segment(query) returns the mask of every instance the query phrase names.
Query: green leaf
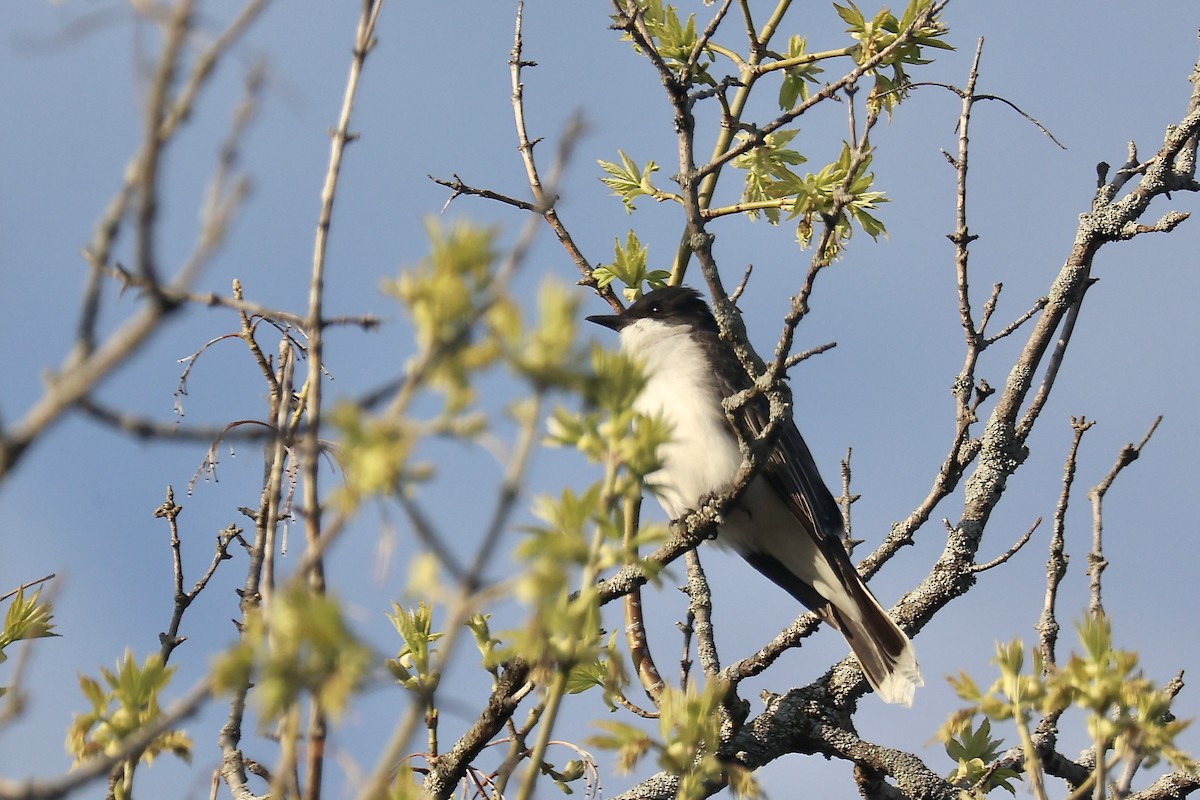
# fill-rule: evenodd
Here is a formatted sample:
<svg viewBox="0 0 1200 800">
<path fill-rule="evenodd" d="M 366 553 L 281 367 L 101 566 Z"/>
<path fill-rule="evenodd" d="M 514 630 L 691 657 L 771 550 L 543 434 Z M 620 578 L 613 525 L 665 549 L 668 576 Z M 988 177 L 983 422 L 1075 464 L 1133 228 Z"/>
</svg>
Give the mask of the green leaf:
<svg viewBox="0 0 1200 800">
<path fill-rule="evenodd" d="M 1001 677 L 983 694 L 966 674 L 951 682 L 969 706 L 954 713 L 939 731 L 948 755 L 958 764 L 950 779 L 962 787 L 981 783 L 984 793 L 997 786 L 1015 794 L 1011 779 L 1021 777 L 1006 769 L 992 769 L 1002 746 L 1000 740 L 992 738 L 990 721 L 1013 721 L 1028 750 L 1032 715 L 1060 718 L 1059 729 L 1065 734 L 1062 712 L 1073 704 L 1084 710 L 1084 726 L 1092 741 L 1102 743 L 1103 757 L 1117 775 L 1121 760 L 1128 765 L 1150 764 L 1161 757 L 1177 768 L 1193 769 L 1196 763 L 1176 745 L 1175 736 L 1187 725 L 1170 714 L 1171 696 L 1143 676 L 1137 667 L 1137 654 L 1114 647 L 1110 622 L 1104 618 L 1088 618 L 1077 627 L 1084 654 L 1073 654 L 1054 670 L 1045 671 L 1039 651 L 1034 649 L 1028 666 L 1022 641 L 998 644 L 995 660 Z M 984 717 L 977 729 L 970 724 L 976 714 Z"/>
<path fill-rule="evenodd" d="M 484 310 L 496 301 L 491 293 L 496 259 L 495 229 L 463 223 L 445 227 L 431 220 L 426 226 L 430 242 L 430 254 L 415 266 L 406 268 L 397 279 L 384 282 L 382 289 L 398 299 L 409 315 L 419 352 L 427 358 L 429 364 L 423 379 L 446 394 L 448 415 L 460 412 L 474 400 L 473 379 L 501 357 L 502 346 L 493 329 L 479 330 Z"/>
<path fill-rule="evenodd" d="M 416 608 L 407 610 L 393 602 L 393 612 L 387 615 L 403 640 L 403 644 L 396 657 L 387 661 L 387 666 L 399 683 L 407 689 L 428 694 L 436 688 L 440 675 L 433 665 L 437 650 L 431 645 L 442 637 L 442 633 L 432 631 L 433 609 L 421 599 Z"/>
<path fill-rule="evenodd" d="M 833 5 L 838 14 L 849 26 L 849 30 L 853 33 L 861 33 L 865 26 L 865 19 L 862 13 L 852 1 L 848 6 L 843 6 L 833 2 Z"/>
<path fill-rule="evenodd" d="M 40 601 L 41 592 L 40 588 L 30 597 L 26 598 L 24 588 L 20 588 L 15 594 L 6 613 L 3 627 L 0 631 L 0 650 L 17 641 L 58 636 L 53 630 L 55 624 L 52 622 L 53 610 L 49 601 Z"/>
<path fill-rule="evenodd" d="M 131 651 L 127 650 L 114 671 L 101 667 L 102 682 L 83 675 L 79 676 L 80 688 L 92 708 L 89 712 L 75 715 L 68 731 L 66 746 L 69 753 L 76 757 L 76 763 L 99 754 L 110 754 L 120 749 L 125 740 L 155 723 L 162 714 L 159 699 L 174 673 L 174 668 L 165 666 L 157 653 L 150 654 L 140 665 Z M 190 762 L 193 742 L 183 730 L 169 729 L 157 735 L 142 753 L 139 760 L 149 765 L 160 753 L 168 752 Z M 131 773 L 126 771 L 126 781 L 130 780 Z"/>
<path fill-rule="evenodd" d="M 765 135 L 761 144 L 732 160 L 732 166 L 746 171 L 742 200 L 746 203 L 764 203 L 791 197 L 802 184 L 801 180 L 789 167 L 805 163 L 806 159 L 802 154 L 786 146 L 800 133 L 799 129 L 781 130 Z M 778 224 L 780 219 L 780 208 L 786 204 L 760 209 L 750 209 L 747 213 L 752 219 L 761 212 L 771 224 Z M 738 136 L 744 141 L 749 137 L 743 133 Z"/>
<path fill-rule="evenodd" d="M 506 347 L 506 358 L 514 370 L 528 381 L 539 391 L 555 388 L 575 388 L 583 381 L 583 375 L 578 366 L 584 357 L 577 348 L 579 296 L 556 281 L 545 280 L 538 291 L 539 322 Z M 497 328 L 497 336 L 501 336 L 504 329 L 502 321 Z M 502 304 L 506 309 L 510 304 Z"/>
<path fill-rule="evenodd" d="M 42 601 L 40 588 L 30 597 L 26 597 L 24 587 L 20 587 L 13 597 L 6 613 L 3 626 L 0 630 L 0 663 L 4 663 L 7 659 L 4 649 L 17 641 L 59 636 L 54 632 L 53 609 L 50 601 Z M 0 686 L 0 697 L 6 691 L 4 686 Z"/>
<path fill-rule="evenodd" d="M 816 60 L 800 65 L 786 68 L 784 78 L 781 83 L 778 101 L 779 107 L 783 110 L 791 109 L 809 97 L 809 84 L 820 83 L 819 75 L 825 71 L 818 66 Z M 801 58 L 806 55 L 807 40 L 799 35 L 792 35 L 785 60 Z"/>
<path fill-rule="evenodd" d="M 573 666 L 567 675 L 566 684 L 566 691 L 571 694 L 579 694 L 597 686 L 604 686 L 607 671 L 600 658 L 586 663 L 580 663 Z"/>
<path fill-rule="evenodd" d="M 608 177 L 600 180 L 611 189 L 615 195 L 621 198 L 628 214 L 636 209 L 632 202 L 637 197 L 657 194 L 658 190 L 653 185 L 649 177 L 660 168 L 654 161 L 648 161 L 644 168 L 639 167 L 624 151 L 619 150 L 620 164 L 602 160 L 598 162 Z"/>
<path fill-rule="evenodd" d="M 875 76 L 876 82 L 867 101 L 873 111 L 886 110 L 889 116 L 906 95 L 911 82 L 903 65 L 916 65 L 929 63 L 930 59 L 925 57 L 923 48 L 950 50 L 954 48 L 942 39 L 948 29 L 936 17 L 931 23 L 915 30 L 910 37 L 866 74 Z M 932 0 L 910 0 L 902 17 L 898 19 L 887 8 L 883 8 L 869 21 L 853 2 L 846 6 L 834 5 L 848 26 L 848 33 L 859 42 L 852 54 L 856 62 L 860 65 L 875 57 L 896 42 L 902 32 L 914 24 L 918 16 L 930 7 Z M 884 70 L 889 68 L 892 74 L 885 75 Z"/>
<path fill-rule="evenodd" d="M 485 668 L 491 670 L 500 664 L 500 659 L 496 649 L 502 642 L 498 639 L 494 638 L 491 634 L 488 622 L 491 616 L 476 612 L 464 623 L 472 633 L 482 658 L 482 662 Z"/>
<path fill-rule="evenodd" d="M 707 72 L 708 63 L 698 61 L 693 72 L 682 75 L 699 41 L 694 14 L 689 15 L 686 22 L 682 21 L 675 6 L 663 4 L 662 0 L 635 0 L 654 49 L 668 65 L 676 69 L 685 81 L 698 81 L 712 85 L 713 81 Z M 634 41 L 627 33 L 623 40 Z M 635 43 L 635 49 L 640 50 Z"/>
<path fill-rule="evenodd" d="M 602 288 L 611 284 L 615 279 L 626 285 L 622 292 L 627 301 L 631 302 L 641 296 L 643 282 L 654 288 L 661 288 L 670 276 L 670 272 L 663 270 L 648 270 L 648 248 L 641 243 L 634 230 L 628 232 L 624 246 L 619 239 L 614 239 L 614 261 L 610 264 L 601 266 L 593 270 L 592 275 Z"/>
<path fill-rule="evenodd" d="M 264 721 L 276 721 L 306 694 L 317 697 L 325 711 L 336 720 L 345 709 L 351 695 L 361 684 L 375 660 L 371 651 L 349 628 L 338 601 L 332 594 L 312 592 L 302 585 L 295 585 L 275 594 L 267 612 L 256 612 L 248 616 L 241 643 L 220 658 L 214 668 L 217 691 L 232 691 L 252 681 L 256 686 L 254 694 Z"/>
<path fill-rule="evenodd" d="M 617 768 L 620 773 L 627 773 L 633 769 L 641 759 L 654 745 L 653 739 L 641 729 L 626 723 L 607 720 L 602 720 L 593 723 L 608 734 L 595 734 L 587 738 L 589 745 L 601 749 L 616 751 L 618 759 Z"/>
</svg>

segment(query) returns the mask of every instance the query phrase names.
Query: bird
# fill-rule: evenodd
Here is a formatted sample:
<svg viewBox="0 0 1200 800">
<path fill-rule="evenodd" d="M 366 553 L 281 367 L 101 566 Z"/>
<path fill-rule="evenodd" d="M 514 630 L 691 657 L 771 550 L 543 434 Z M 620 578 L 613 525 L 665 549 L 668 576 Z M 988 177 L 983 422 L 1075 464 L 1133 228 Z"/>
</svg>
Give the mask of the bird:
<svg viewBox="0 0 1200 800">
<path fill-rule="evenodd" d="M 726 547 L 841 632 L 859 662 L 870 685 L 883 701 L 911 706 L 916 687 L 924 685 L 913 644 L 870 592 L 854 567 L 842 543 L 843 519 L 840 507 L 822 479 L 814 459 L 792 418 L 788 417 L 762 468 L 719 522 L 716 543 Z M 716 320 L 699 291 L 681 286 L 666 286 L 645 293 L 621 313 L 587 316 L 588 321 L 618 332 L 622 350 L 641 362 L 646 382 L 634 403 L 634 410 L 649 416 L 661 415 L 672 424 L 672 436 L 659 449 L 660 468 L 644 479 L 673 521 L 700 505 L 703 498 L 730 490 L 743 461 L 737 435 L 721 401 L 753 385 L 730 343 L 721 338 Z M 769 421 L 769 402 L 761 395 L 737 410 L 744 429 L 759 435 Z"/>
</svg>

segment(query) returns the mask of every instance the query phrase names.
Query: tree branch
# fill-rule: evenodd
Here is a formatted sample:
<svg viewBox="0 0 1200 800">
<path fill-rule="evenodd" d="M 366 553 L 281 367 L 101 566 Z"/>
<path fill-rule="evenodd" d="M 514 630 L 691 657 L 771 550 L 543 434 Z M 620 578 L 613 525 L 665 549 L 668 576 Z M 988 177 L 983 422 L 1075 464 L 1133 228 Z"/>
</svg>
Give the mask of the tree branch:
<svg viewBox="0 0 1200 800">
<path fill-rule="evenodd" d="M 1103 522 L 1102 506 L 1104 497 L 1121 471 L 1136 460 L 1162 420 L 1160 415 L 1154 421 L 1140 443 L 1136 447 L 1131 443 L 1125 445 L 1119 453 L 1115 464 L 1099 483 L 1089 491 L 1088 495 L 1092 509 L 1093 527 L 1092 548 L 1088 555 L 1088 572 L 1090 580 L 1090 590 L 1089 613 L 1096 617 L 1104 614 L 1101 598 L 1101 576 L 1108 563 L 1104 557 L 1102 540 Z"/>
</svg>

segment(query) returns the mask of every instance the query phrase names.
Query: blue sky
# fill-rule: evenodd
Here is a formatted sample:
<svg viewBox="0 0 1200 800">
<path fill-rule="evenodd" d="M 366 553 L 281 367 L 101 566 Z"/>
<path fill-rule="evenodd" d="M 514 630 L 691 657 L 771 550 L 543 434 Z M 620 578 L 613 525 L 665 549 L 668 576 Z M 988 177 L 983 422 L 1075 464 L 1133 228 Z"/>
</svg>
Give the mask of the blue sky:
<svg viewBox="0 0 1200 800">
<path fill-rule="evenodd" d="M 940 771 L 951 766 L 928 740 L 955 702 L 942 677 L 965 669 L 986 679 L 993 641 L 1032 636 L 1044 589 L 1046 545 L 1074 414 L 1099 420 L 1084 442 L 1068 533 L 1071 568 L 1060 607 L 1064 624 L 1084 610 L 1090 521 L 1084 492 L 1107 472 L 1123 443 L 1139 440 L 1157 414 L 1165 419 L 1140 461 L 1121 476 L 1107 503 L 1105 598 L 1120 644 L 1140 651 L 1148 675 L 1162 682 L 1200 659 L 1188 620 L 1200 597 L 1191 559 L 1196 530 L 1191 510 L 1200 428 L 1195 416 L 1196 222 L 1174 232 L 1105 248 L 1057 388 L 980 553 L 985 559 L 1004 551 L 1040 516 L 1046 520 L 1028 547 L 940 615 L 916 640 L 928 683 L 911 711 L 865 700 L 858 728 L 868 738 L 916 750 Z M 1132 138 L 1146 158 L 1185 109 L 1200 17 L 1188 0 L 1135 3 L 954 2 L 946 15 L 957 52 L 943 53 L 917 79 L 963 84 L 977 38 L 985 37 L 979 91 L 1002 95 L 1045 123 L 1067 150 L 998 103 L 979 105 L 973 118 L 970 199 L 973 281 L 978 304 L 994 281 L 1005 283 L 996 317 L 1003 325 L 1043 293 L 1070 249 L 1078 215 L 1089 207 L 1097 162 L 1121 163 Z M 875 182 L 893 200 L 880 213 L 891 235 L 877 243 L 857 236 L 843 260 L 823 275 L 797 340 L 799 349 L 834 340 L 838 347 L 793 371 L 798 421 L 829 481 L 847 447 L 854 447 L 855 532 L 873 545 L 925 495 L 949 443 L 954 417 L 949 387 L 962 362 L 951 247 L 954 176 L 939 151 L 954 148 L 959 101 L 944 89 L 924 88 L 876 131 Z M 397 373 L 410 351 L 406 328 L 379 285 L 425 253 L 424 223 L 447 199 L 428 173 L 523 196 L 526 190 L 512 125 L 507 64 L 515 3 L 490 0 L 386 5 L 351 127 L 362 135 L 347 154 L 329 251 L 329 313 L 376 313 L 392 321 L 376 333 L 334 332 L 327 345 L 333 397 L 352 397 Z M 86 268 L 80 253 L 134 150 L 154 32 L 121 3 L 23 3 L 0 31 L 0 94 L 6 146 L 0 164 L 0 421 L 19 420 L 70 348 Z M 166 528 L 151 516 L 170 482 L 180 495 L 204 456 L 204 444 L 139 444 L 70 414 L 28 456 L 0 492 L 0 591 L 53 571 L 59 638 L 39 645 L 32 664 L 27 715 L 0 736 L 0 776 L 48 775 L 66 768 L 61 744 L 72 712 L 83 709 L 74 676 L 113 664 L 127 645 L 140 655 L 155 649 L 171 612 Z M 167 154 L 161 240 L 165 263 L 176 263 L 193 245 L 200 200 L 249 63 L 264 61 L 268 84 L 241 160 L 254 193 L 199 287 L 224 292 L 237 276 L 249 297 L 278 308 L 303 308 L 320 188 L 348 65 L 357 4 L 274 4 L 216 74 L 186 131 Z M 672 208 L 643 200 L 631 217 L 599 182 L 598 158 L 676 163 L 670 111 L 654 73 L 608 28 L 607 5 L 528 1 L 525 14 L 526 100 L 531 134 L 546 137 L 544 159 L 574 113 L 587 124 L 562 188 L 561 215 L 593 263 L 611 260 L 612 242 L 633 227 L 659 264 L 670 259 L 681 228 Z M 401 594 L 411 542 L 398 508 L 370 507 L 331 559 L 330 569 L 362 634 L 386 655 L 398 646 L 383 615 Z M 716 252 L 732 285 L 747 262 L 756 268 L 742 306 L 759 350 L 771 349 L 783 309 L 809 261 L 787 229 L 737 221 L 717 227 Z M 110 404 L 170 421 L 181 359 L 237 325 L 228 312 L 192 309 L 103 385 L 97 395 Z M 800 609 L 737 559 L 711 550 L 704 556 L 718 605 L 718 643 L 726 662 L 745 655 L 786 626 Z M 245 444 L 222 454 L 218 482 L 201 482 L 181 516 L 191 576 L 207 564 L 213 536 L 256 502 L 259 455 Z M 443 443 L 429 453 L 448 467 L 421 495 L 443 529 L 470 539 L 485 518 L 500 470 L 481 450 Z M 262 391 L 249 360 L 228 343 L 209 350 L 191 375 L 183 422 L 216 424 L 262 413 Z M 185 649 L 208 653 L 232 640 L 238 570 L 224 569 L 185 619 L 179 691 L 204 669 Z M 336 788 L 373 763 L 377 744 L 405 704 L 398 690 L 378 689 L 335 736 Z M 220 707 L 188 726 L 198 742 L 196 767 L 186 773 L 164 762 L 144 772 L 147 793 L 207 797 L 207 769 L 216 762 Z M 763 770 L 771 797 L 801 784 L 828 798 L 856 797 L 847 766 L 795 756 Z M 827 630 L 784 659 L 742 695 L 805 684 L 845 652 L 840 638 Z M 943 533 L 936 520 L 871 583 L 886 605 L 917 583 L 940 551 Z M 545 452 L 534 465 L 531 494 L 587 485 L 596 469 L 565 452 Z M 817 163 L 836 154 L 844 128 L 844 107 L 803 118 L 797 145 Z M 571 283 L 578 274 L 548 231 L 542 232 L 519 280 L 530 292 L 546 274 Z M 843 24 L 827 3 L 793 10 L 812 50 L 843 45 Z M 514 241 L 524 218 L 498 205 L 461 197 L 441 216 L 499 224 L 503 243 Z M 679 647 L 670 630 L 685 606 L 669 584 L 649 599 L 666 663 Z M 988 352 L 980 374 L 1000 385 L 1020 335 Z M 464 668 L 461 719 L 448 712 L 445 736 L 465 722 L 481 691 Z M 101 327 L 112 330 L 137 300 L 112 294 Z M 1179 194 L 1151 211 L 1195 210 L 1197 198 Z M 209 3 L 200 17 L 210 34 L 229 11 Z M 1195 696 L 1187 689 L 1176 704 L 1180 716 L 1195 717 Z M 962 505 L 957 497 L 934 512 L 955 521 Z M 604 789 L 611 796 L 631 779 L 609 778 Z M 390 562 L 379 551 L 389 535 L 397 546 Z M 587 314 L 603 307 L 585 296 Z"/>
</svg>

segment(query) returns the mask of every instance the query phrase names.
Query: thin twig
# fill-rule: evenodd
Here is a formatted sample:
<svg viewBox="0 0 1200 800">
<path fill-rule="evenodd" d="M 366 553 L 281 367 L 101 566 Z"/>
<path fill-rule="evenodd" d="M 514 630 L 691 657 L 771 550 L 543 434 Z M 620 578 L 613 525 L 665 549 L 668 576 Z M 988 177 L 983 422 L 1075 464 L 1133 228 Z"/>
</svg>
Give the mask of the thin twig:
<svg viewBox="0 0 1200 800">
<path fill-rule="evenodd" d="M 490 190 L 471 186 L 462 181 L 458 174 L 454 173 L 451 180 L 442 179 L 429 175 L 429 179 L 441 186 L 451 189 L 453 193 L 443 206 L 443 213 L 455 199 L 462 195 L 471 195 L 499 202 L 526 211 L 538 211 L 538 205 Z"/>
<path fill-rule="evenodd" d="M 1031 307 L 997 334 L 987 337 L 984 343 L 988 346 L 1010 335 L 1016 331 L 1027 321 L 1044 308 L 1049 299 L 1045 295 L 1036 300 Z"/>
<path fill-rule="evenodd" d="M 644 621 L 640 588 L 630 592 L 624 600 L 626 642 L 640 683 L 650 700 L 657 705 L 665 687 L 665 683 L 653 658 Z M 638 529 L 641 502 L 640 498 L 625 498 L 622 504 L 623 518 L 623 540 L 622 547 L 627 564 L 636 559 L 636 547 L 635 540 Z"/>
<path fill-rule="evenodd" d="M 445 539 L 437 530 L 433 522 L 423 511 L 415 498 L 398 486 L 395 493 L 397 500 L 404 511 L 420 543 L 436 557 L 440 566 L 445 569 L 456 582 L 463 582 L 469 573 Z"/>
<path fill-rule="evenodd" d="M 1024 441 L 1045 404 L 1059 372 L 1068 346 L 1072 338 L 1085 292 L 1096 280 L 1090 279 L 1081 285 L 1078 296 L 1071 304 L 1068 309 L 1053 351 L 1049 357 L 1043 378 L 1034 397 L 1030 402 L 1025 414 L 1016 427 L 1016 436 L 1018 441 Z"/>
<path fill-rule="evenodd" d="M 1096 423 L 1081 416 L 1070 420 L 1073 436 L 1065 464 L 1061 491 L 1054 515 L 1053 528 L 1047 565 L 1047 582 L 1045 598 L 1040 618 L 1036 626 L 1039 636 L 1040 649 L 1046 674 L 1056 666 L 1056 645 L 1060 626 L 1057 620 L 1056 611 L 1058 588 L 1066 573 L 1069 561 L 1065 548 L 1066 515 L 1077 466 L 1078 452 L 1084 434 Z"/>
<path fill-rule="evenodd" d="M 972 571 L 976 573 L 980 573 L 991 569 L 1005 563 L 1015 555 L 1030 539 L 1032 535 L 1042 522 L 1042 518 L 1038 517 L 1031 526 L 1005 553 L 983 564 L 977 564 L 972 567 Z"/>
<path fill-rule="evenodd" d="M 784 363 L 783 367 L 785 371 L 810 358 L 828 351 L 836 347 L 837 343 L 832 341 L 808 349 L 799 353 L 794 353 L 788 356 Z"/>
<path fill-rule="evenodd" d="M 1088 496 L 1092 506 L 1093 528 L 1092 548 L 1088 555 L 1088 572 L 1090 580 L 1090 590 L 1089 613 L 1094 616 L 1102 616 L 1104 612 L 1101 597 L 1101 576 L 1108 563 L 1103 554 L 1103 543 L 1102 539 L 1103 523 L 1102 505 L 1104 497 L 1121 471 L 1136 460 L 1162 420 L 1162 416 L 1158 416 L 1154 421 L 1141 441 L 1135 446 L 1131 443 L 1125 445 L 1119 453 L 1115 464 L 1099 483 L 1089 491 Z"/>
<path fill-rule="evenodd" d="M 185 611 L 210 581 L 221 562 L 232 558 L 228 552 L 228 544 L 240 538 L 242 530 L 231 525 L 217 535 L 216 552 L 207 569 L 189 590 L 184 589 L 184 573 L 182 557 L 182 542 L 179 534 L 178 517 L 183 508 L 176 504 L 173 487 L 168 484 L 165 502 L 154 511 L 154 517 L 167 519 L 170 531 L 174 581 L 173 603 L 174 610 L 167 630 L 159 634 L 160 653 L 163 663 L 167 663 L 174 649 L 185 641 L 187 637 L 180 637 L 179 631 Z"/>
<path fill-rule="evenodd" d="M 364 64 L 375 43 L 375 28 L 383 4 L 382 0 L 364 0 L 355 36 L 355 43 L 337 125 L 332 132 L 329 162 L 322 191 L 313 255 L 306 323 L 308 338 L 308 369 L 303 391 L 308 428 L 302 440 L 300 459 L 303 481 L 304 517 L 307 549 L 311 552 L 322 539 L 322 508 L 318 483 L 321 451 L 319 435 L 323 414 L 324 313 L 327 245 L 342 164 L 348 143 L 358 137 L 349 130 Z M 325 712 L 315 695 L 310 700 L 307 737 L 305 800 L 319 800 L 323 781 L 325 742 L 327 726 Z M 325 592 L 324 564 L 320 558 L 309 559 L 308 575 L 310 591 L 320 594 Z"/>
<path fill-rule="evenodd" d="M 165 302 L 163 298 L 155 296 L 159 282 L 155 241 L 158 195 L 159 162 L 163 146 L 149 146 L 144 149 L 137 171 L 136 255 L 137 273 L 146 281 L 153 301 L 157 303 Z M 181 0 L 172 10 L 171 18 L 164 26 L 164 41 L 161 59 L 151 83 L 151 90 L 147 101 L 144 140 L 149 143 L 158 141 L 169 100 L 168 93 L 174 81 L 186 38 L 192 26 L 193 0 Z"/>
<path fill-rule="evenodd" d="M 15 589 L 11 590 L 0 596 L 0 603 L 34 586 L 50 581 L 56 577 L 56 573 L 49 573 L 43 577 L 23 583 Z"/>
<path fill-rule="evenodd" d="M 561 220 L 555 207 L 560 170 L 569 160 L 571 151 L 582 130 L 582 123 L 578 117 L 572 120 L 561 140 L 553 171 L 548 182 L 549 191 L 544 184 L 534 156 L 534 147 L 539 140 L 531 140 L 527 129 L 524 102 L 523 68 L 537 64 L 523 59 L 523 25 L 524 1 L 519 0 L 515 16 L 513 45 L 509 60 L 512 95 L 512 106 L 519 150 L 537 210 L 546 221 L 581 273 L 581 284 L 596 287 L 596 281 L 592 274 L 592 267 Z M 616 300 L 612 290 L 606 287 L 599 294 L 612 302 Z"/>
<path fill-rule="evenodd" d="M 980 334 L 974 323 L 969 290 L 969 246 L 977 237 L 969 232 L 967 221 L 967 181 L 969 165 L 969 129 L 984 40 L 981 36 L 978 41 L 969 73 L 966 88 L 962 93 L 962 106 L 958 126 L 958 152 L 954 162 L 956 170 L 956 231 L 949 237 L 955 246 L 955 258 L 960 320 L 968 342 L 968 351 L 978 349 Z"/>
<path fill-rule="evenodd" d="M 1047 127 L 1031 115 L 1026 112 L 1010 100 L 1002 96 L 987 94 L 973 94 L 974 101 L 998 101 L 1008 106 L 1033 125 L 1051 141 L 1062 150 L 1067 150 L 1067 147 L 1058 140 Z M 948 90 L 962 97 L 966 95 L 964 90 L 949 84 L 933 81 L 921 81 L 908 84 L 907 89 L 915 89 L 925 87 L 935 87 Z"/>
<path fill-rule="evenodd" d="M 852 471 L 851 465 L 852 453 L 852 448 L 848 447 L 845 455 L 840 464 L 842 491 L 841 495 L 838 499 L 838 503 L 841 508 L 843 523 L 843 534 L 842 541 L 848 555 L 853 556 L 854 548 L 863 541 L 854 538 L 851 513 L 853 504 L 859 500 L 861 495 L 851 493 Z"/>
<path fill-rule="evenodd" d="M 729 296 L 730 302 L 736 304 L 747 287 L 750 278 L 753 270 L 753 264 L 747 264 L 740 281 L 733 291 Z"/>
</svg>

